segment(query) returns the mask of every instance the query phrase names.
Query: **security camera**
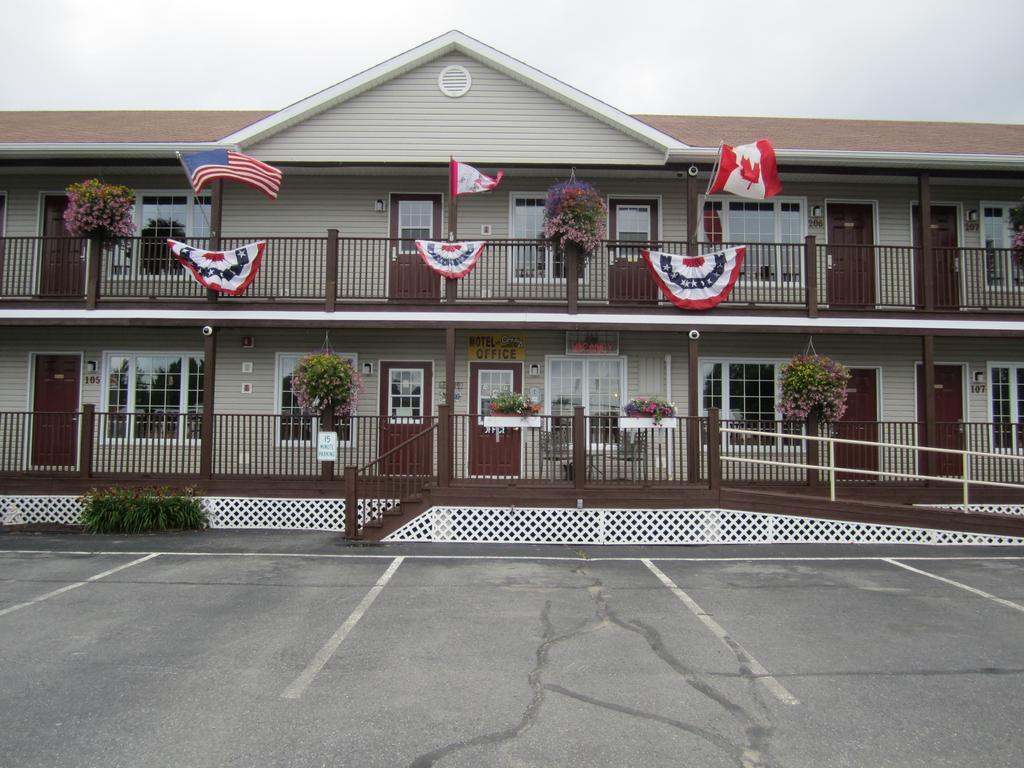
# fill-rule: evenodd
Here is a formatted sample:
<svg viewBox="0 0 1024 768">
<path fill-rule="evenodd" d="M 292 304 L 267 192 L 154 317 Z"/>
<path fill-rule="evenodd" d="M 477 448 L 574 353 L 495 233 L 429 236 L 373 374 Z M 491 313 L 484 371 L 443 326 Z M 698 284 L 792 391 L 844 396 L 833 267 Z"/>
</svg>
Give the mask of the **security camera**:
<svg viewBox="0 0 1024 768">
<path fill-rule="evenodd" d="M 211 336 L 214 332 L 214 327 L 207 325 L 202 327 L 202 334 L 205 336 Z"/>
<path fill-rule="evenodd" d="M 697 177 L 699 170 L 696 165 L 691 165 L 687 170 L 688 175 L 691 177 Z"/>
<path fill-rule="evenodd" d="M 689 331 L 688 336 L 690 340 L 696 340 L 700 339 L 701 335 L 698 330 L 694 329 Z"/>
</svg>

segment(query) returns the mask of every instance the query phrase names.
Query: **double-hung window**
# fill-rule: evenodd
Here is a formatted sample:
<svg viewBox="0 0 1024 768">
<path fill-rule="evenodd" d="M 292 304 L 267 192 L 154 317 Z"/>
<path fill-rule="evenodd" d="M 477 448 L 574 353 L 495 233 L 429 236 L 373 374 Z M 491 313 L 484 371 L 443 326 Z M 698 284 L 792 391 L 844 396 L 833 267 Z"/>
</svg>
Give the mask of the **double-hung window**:
<svg viewBox="0 0 1024 768">
<path fill-rule="evenodd" d="M 548 357 L 546 390 L 547 396 L 546 410 L 553 416 L 557 426 L 560 417 L 572 417 L 575 407 L 582 406 L 587 416 L 608 418 L 591 419 L 590 439 L 592 443 L 608 444 L 616 442 L 617 432 L 617 419 L 611 418 L 621 416 L 625 384 L 625 368 L 624 359 L 620 357 L 566 357 Z"/>
<path fill-rule="evenodd" d="M 310 444 L 319 430 L 317 417 L 303 410 L 299 405 L 292 386 L 292 377 L 298 361 L 306 355 L 295 353 L 283 353 L 278 355 L 278 385 L 277 400 L 280 419 L 278 437 L 280 444 Z M 354 426 L 351 416 L 336 420 L 336 431 L 339 437 L 339 444 L 351 444 Z M 354 369 L 357 365 L 356 354 L 339 353 L 351 363 Z"/>
<path fill-rule="evenodd" d="M 112 276 L 128 276 L 134 268 L 142 276 L 178 275 L 183 268 L 165 244 L 167 239 L 184 240 L 191 238 L 205 238 L 209 236 L 209 226 L 211 198 L 207 195 L 197 195 L 186 193 L 142 193 L 137 198 L 135 210 L 139 240 L 137 253 L 127 244 L 116 246 L 109 260 Z"/>
<path fill-rule="evenodd" d="M 511 265 L 512 279 L 518 282 L 546 282 L 564 280 L 566 276 L 564 260 L 561 254 L 544 242 L 543 227 L 543 217 L 545 197 L 539 194 L 512 194 L 511 199 L 511 237 L 515 240 L 530 240 L 534 243 L 518 243 L 512 247 Z"/>
<path fill-rule="evenodd" d="M 111 353 L 106 356 L 105 402 L 107 414 L 104 438 L 110 440 L 198 440 L 200 435 L 203 404 L 203 355 L 194 353 Z"/>
<path fill-rule="evenodd" d="M 802 244 L 806 233 L 802 200 L 776 198 L 768 201 L 725 200 L 709 199 L 705 201 L 701 226 L 701 240 L 713 244 L 730 243 L 748 245 L 742 273 L 749 280 L 776 283 L 802 283 Z"/>
<path fill-rule="evenodd" d="M 992 441 L 994 450 L 1024 452 L 1024 363 L 1014 365 L 990 365 L 989 378 L 991 385 L 991 403 L 993 427 Z"/>
<path fill-rule="evenodd" d="M 1014 258 L 1011 248 L 1012 240 L 1012 230 L 1009 213 L 1014 204 L 992 204 L 984 203 L 982 207 L 982 240 L 986 254 L 986 283 L 989 288 L 1005 289 L 1024 285 L 1024 266 L 1019 259 Z"/>
</svg>

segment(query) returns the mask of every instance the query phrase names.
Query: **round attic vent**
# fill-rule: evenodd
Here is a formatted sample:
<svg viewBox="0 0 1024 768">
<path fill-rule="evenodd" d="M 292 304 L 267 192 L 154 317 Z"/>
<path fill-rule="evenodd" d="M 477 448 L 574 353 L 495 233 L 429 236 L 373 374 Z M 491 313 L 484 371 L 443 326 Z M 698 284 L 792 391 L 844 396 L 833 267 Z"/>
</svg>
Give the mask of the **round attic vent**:
<svg viewBox="0 0 1024 768">
<path fill-rule="evenodd" d="M 445 95 L 451 98 L 457 98 L 463 96 L 469 91 L 472 84 L 472 80 L 470 74 L 464 67 L 457 65 L 451 65 L 443 69 L 438 76 L 438 86 L 440 91 Z"/>
</svg>

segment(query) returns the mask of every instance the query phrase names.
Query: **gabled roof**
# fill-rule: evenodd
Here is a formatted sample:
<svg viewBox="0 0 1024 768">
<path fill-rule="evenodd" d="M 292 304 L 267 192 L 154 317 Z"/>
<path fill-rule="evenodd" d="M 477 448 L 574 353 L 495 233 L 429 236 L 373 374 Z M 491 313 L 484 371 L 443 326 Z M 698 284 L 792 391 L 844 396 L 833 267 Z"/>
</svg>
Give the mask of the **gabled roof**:
<svg viewBox="0 0 1024 768">
<path fill-rule="evenodd" d="M 224 143 L 236 144 L 242 147 L 256 143 L 290 126 L 309 118 L 437 58 L 455 52 L 461 53 L 567 104 L 647 144 L 666 151 L 686 148 L 685 144 L 639 120 L 536 69 L 458 31 L 453 30 L 294 104 L 224 138 Z"/>
<path fill-rule="evenodd" d="M 717 147 L 720 141 L 731 143 L 747 143 L 759 138 L 769 138 L 776 149 L 870 152 L 986 154 L 993 155 L 1024 155 L 1024 125 L 938 122 L 699 116 L 636 115 L 637 118 L 693 147 Z"/>
</svg>

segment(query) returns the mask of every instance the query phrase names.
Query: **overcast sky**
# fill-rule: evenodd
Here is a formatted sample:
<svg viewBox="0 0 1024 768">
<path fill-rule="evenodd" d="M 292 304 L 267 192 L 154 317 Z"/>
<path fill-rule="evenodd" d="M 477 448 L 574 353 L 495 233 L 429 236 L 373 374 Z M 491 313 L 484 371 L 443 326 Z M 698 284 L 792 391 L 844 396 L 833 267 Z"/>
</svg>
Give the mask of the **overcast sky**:
<svg viewBox="0 0 1024 768">
<path fill-rule="evenodd" d="M 0 38 L 0 109 L 278 109 L 454 28 L 629 113 L 643 113 L 1024 122 L 1024 0 L 708 0 L 704 2 L 645 0 L 560 0 L 492 2 L 485 0 L 245 0 L 3 0 Z"/>
</svg>

